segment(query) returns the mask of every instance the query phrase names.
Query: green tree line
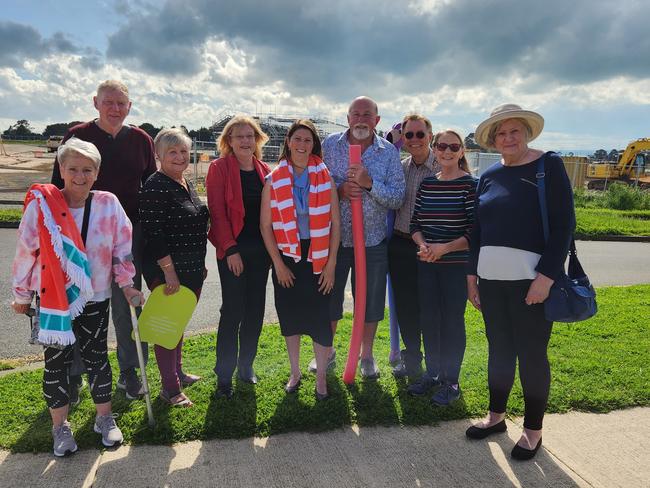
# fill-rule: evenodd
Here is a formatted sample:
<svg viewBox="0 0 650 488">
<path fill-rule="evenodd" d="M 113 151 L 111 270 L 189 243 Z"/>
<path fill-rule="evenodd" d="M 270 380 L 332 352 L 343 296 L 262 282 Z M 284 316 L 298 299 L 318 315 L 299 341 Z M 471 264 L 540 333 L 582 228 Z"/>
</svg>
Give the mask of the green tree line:
<svg viewBox="0 0 650 488">
<path fill-rule="evenodd" d="M 66 123 L 56 123 L 47 125 L 41 133 L 35 131 L 28 120 L 22 119 L 11 125 L 6 130 L 2 132 L 2 138 L 7 139 L 17 138 L 19 139 L 31 137 L 34 138 L 41 138 L 45 139 L 51 136 L 64 136 L 70 128 L 82 122 L 74 121 Z M 189 130 L 184 126 L 181 125 L 192 139 L 203 141 L 214 141 L 215 137 L 215 133 L 214 126 L 208 128 L 202 127 L 197 130 Z M 154 138 L 163 127 L 157 127 L 150 123 L 146 122 L 138 126 Z"/>
</svg>

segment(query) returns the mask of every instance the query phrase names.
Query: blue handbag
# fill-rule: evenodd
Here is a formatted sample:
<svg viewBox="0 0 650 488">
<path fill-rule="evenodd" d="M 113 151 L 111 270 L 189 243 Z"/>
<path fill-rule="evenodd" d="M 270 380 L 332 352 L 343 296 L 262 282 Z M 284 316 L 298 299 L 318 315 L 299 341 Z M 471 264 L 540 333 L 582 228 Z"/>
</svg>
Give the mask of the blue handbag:
<svg viewBox="0 0 650 488">
<path fill-rule="evenodd" d="M 596 293 L 578 259 L 574 236 L 572 236 L 569 252 L 569 258 L 568 273 L 563 270 L 560 276 L 556 278 L 550 290 L 548 298 L 544 301 L 545 315 L 547 320 L 555 322 L 576 322 L 585 320 L 594 316 L 597 312 Z M 545 182 L 545 155 L 540 158 L 537 167 L 537 179 L 538 195 L 545 241 L 548 241 L 549 231 L 548 211 L 546 203 Z"/>
</svg>

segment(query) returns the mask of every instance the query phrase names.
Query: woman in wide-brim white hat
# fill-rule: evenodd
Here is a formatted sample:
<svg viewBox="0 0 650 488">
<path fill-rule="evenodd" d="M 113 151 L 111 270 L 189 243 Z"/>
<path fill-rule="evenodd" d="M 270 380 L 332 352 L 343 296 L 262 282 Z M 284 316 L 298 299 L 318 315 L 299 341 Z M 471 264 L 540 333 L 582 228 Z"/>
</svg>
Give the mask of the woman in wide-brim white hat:
<svg viewBox="0 0 650 488">
<path fill-rule="evenodd" d="M 505 417 L 507 400 L 514 381 L 516 365 L 518 360 L 525 405 L 523 434 L 510 454 L 517 459 L 530 459 L 535 455 L 542 442 L 542 424 L 550 387 L 550 366 L 546 354 L 553 323 L 546 320 L 543 306 L 555 278 L 562 273 L 575 223 L 571 186 L 562 161 L 556 154 L 529 148 L 527 144 L 540 134 L 544 125 L 543 116 L 513 104 L 498 106 L 477 128 L 474 139 L 484 147 L 497 150 L 503 159 L 486 170 L 481 177 L 477 188 L 474 225 L 470 241 L 470 255 L 468 277 L 468 299 L 483 314 L 489 346 L 488 369 L 488 383 L 490 395 L 489 413 L 484 419 L 467 430 L 467 437 L 478 439 L 506 430 Z M 543 156 L 550 231 L 548 241 L 544 236 L 537 190 L 538 162 Z"/>
</svg>

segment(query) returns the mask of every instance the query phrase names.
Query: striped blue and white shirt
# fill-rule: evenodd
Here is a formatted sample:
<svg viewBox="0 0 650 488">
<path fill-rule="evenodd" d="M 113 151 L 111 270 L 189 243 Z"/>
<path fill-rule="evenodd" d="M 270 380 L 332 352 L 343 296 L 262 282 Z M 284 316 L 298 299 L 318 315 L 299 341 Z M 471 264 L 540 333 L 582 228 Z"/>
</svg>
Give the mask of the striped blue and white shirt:
<svg viewBox="0 0 650 488">
<path fill-rule="evenodd" d="M 415 206 L 410 227 L 411 234 L 421 231 L 427 243 L 445 243 L 450 242 L 460 237 L 465 237 L 469 244 L 469 236 L 473 221 L 475 194 L 478 180 L 469 174 L 453 180 L 439 180 L 435 176 L 425 178 L 422 182 L 416 196 Z M 468 263 L 468 250 L 461 250 L 448 253 L 441 257 L 436 263 Z"/>
</svg>

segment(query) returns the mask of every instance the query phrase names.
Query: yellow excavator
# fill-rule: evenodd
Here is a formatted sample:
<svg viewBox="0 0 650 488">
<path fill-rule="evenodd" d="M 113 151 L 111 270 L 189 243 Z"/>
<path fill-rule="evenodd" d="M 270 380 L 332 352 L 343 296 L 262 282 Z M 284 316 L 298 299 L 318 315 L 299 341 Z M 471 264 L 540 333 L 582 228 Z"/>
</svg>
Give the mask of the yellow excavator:
<svg viewBox="0 0 650 488">
<path fill-rule="evenodd" d="M 601 190 L 605 188 L 608 183 L 615 181 L 621 181 L 630 184 L 637 184 L 641 188 L 650 188 L 650 176 L 646 176 L 646 168 L 650 169 L 650 138 L 643 138 L 631 142 L 619 156 L 617 163 L 590 163 L 587 168 L 587 188 L 592 189 Z"/>
</svg>

